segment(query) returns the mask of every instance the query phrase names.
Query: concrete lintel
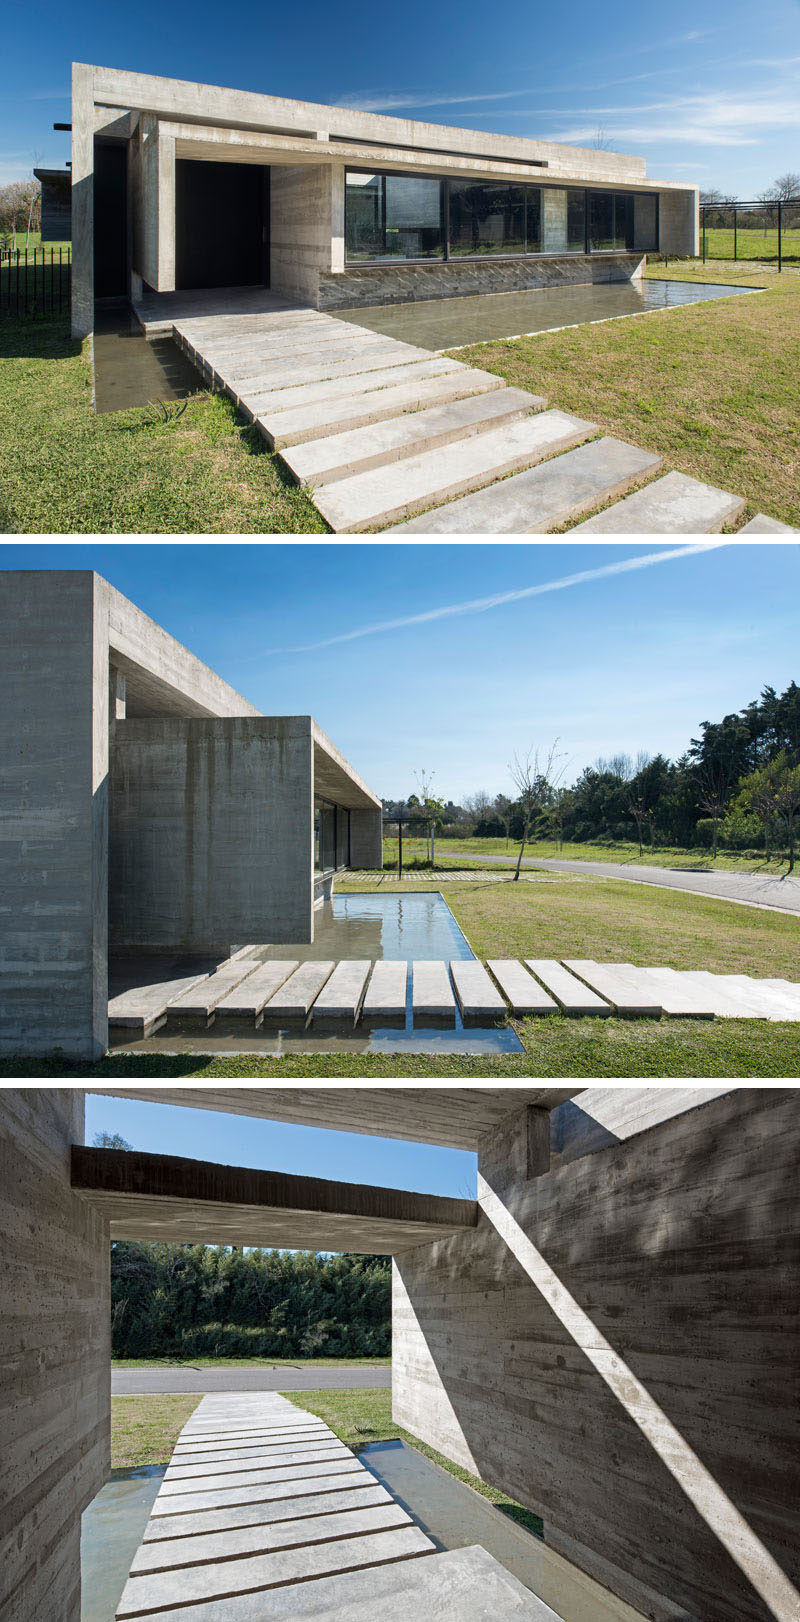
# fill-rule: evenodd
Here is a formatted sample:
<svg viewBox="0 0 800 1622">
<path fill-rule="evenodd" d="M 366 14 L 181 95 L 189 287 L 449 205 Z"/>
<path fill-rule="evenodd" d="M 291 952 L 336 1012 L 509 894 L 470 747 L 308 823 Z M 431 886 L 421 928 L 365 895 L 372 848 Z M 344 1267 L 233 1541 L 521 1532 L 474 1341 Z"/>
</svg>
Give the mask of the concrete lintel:
<svg viewBox="0 0 800 1622">
<path fill-rule="evenodd" d="M 547 1173 L 550 1168 L 550 1112 L 545 1108 L 528 1105 L 507 1116 L 494 1131 L 481 1140 L 478 1147 L 479 1169 L 496 1192 L 501 1192 L 514 1185 L 530 1181 Z"/>
<path fill-rule="evenodd" d="M 73 1145 L 71 1157 L 71 1186 L 109 1221 L 111 1238 L 349 1250 L 358 1253 L 392 1254 L 477 1226 L 478 1202 L 217 1164 L 174 1157 Z"/>
</svg>

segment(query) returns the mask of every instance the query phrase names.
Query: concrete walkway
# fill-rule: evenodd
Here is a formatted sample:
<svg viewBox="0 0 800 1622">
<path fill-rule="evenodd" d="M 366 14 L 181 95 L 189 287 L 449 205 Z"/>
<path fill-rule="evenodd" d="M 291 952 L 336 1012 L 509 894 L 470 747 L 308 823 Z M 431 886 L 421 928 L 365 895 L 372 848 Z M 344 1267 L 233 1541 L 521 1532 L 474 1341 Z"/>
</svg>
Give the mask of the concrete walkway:
<svg viewBox="0 0 800 1622">
<path fill-rule="evenodd" d="M 593 875 L 676 890 L 751 906 L 768 908 L 800 917 L 800 877 L 794 875 L 782 878 L 764 874 L 738 874 L 731 872 L 696 872 L 651 866 L 640 867 L 625 863 L 525 857 L 522 866 L 543 868 L 550 872 L 577 875 Z M 479 860 L 504 865 L 516 865 L 516 857 L 486 855 Z M 453 851 L 454 857 L 468 853 Z"/>
<path fill-rule="evenodd" d="M 261 1368 L 195 1368 L 188 1364 L 178 1367 L 124 1368 L 111 1366 L 111 1395 L 170 1393 L 257 1392 L 357 1389 L 385 1389 L 391 1387 L 391 1366 L 325 1365 L 265 1366 Z"/>
<path fill-rule="evenodd" d="M 503 378 L 424 348 L 274 296 L 262 287 L 149 296 L 135 308 L 148 336 L 170 334 L 213 389 L 223 390 L 255 425 L 298 483 L 303 484 L 333 533 L 507 534 L 548 533 L 594 514 L 578 528 L 607 533 L 716 533 L 742 519 L 744 499 L 675 472 L 653 481 L 662 464 L 662 457 L 601 433 L 597 425 L 548 406 L 541 396 L 508 386 Z"/>
<path fill-rule="evenodd" d="M 557 1613 L 531 1593 L 480 1545 L 441 1553 L 400 1502 L 319 1419 L 278 1396 L 206 1396 L 181 1431 L 115 1614 L 118 1622 L 282 1622 L 302 1617 L 352 1622 L 367 1615 L 380 1615 L 387 1622 L 404 1622 L 411 1610 L 421 1617 L 457 1616 L 460 1622 L 479 1622 L 487 1617 L 519 1618 L 521 1622 L 562 1622 Z"/>
</svg>

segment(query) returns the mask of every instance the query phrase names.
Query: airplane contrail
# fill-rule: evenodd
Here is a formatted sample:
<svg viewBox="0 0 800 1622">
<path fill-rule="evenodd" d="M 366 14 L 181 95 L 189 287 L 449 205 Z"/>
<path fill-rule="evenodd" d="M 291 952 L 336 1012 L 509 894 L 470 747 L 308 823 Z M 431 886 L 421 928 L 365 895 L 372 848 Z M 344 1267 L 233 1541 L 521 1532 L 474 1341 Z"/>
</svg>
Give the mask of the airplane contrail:
<svg viewBox="0 0 800 1622">
<path fill-rule="evenodd" d="M 686 545 L 627 559 L 571 574 L 556 580 L 442 606 L 419 613 L 373 623 L 305 645 L 267 650 L 277 654 L 308 653 L 373 635 L 473 613 L 482 613 L 506 604 L 542 595 L 600 579 L 638 570 L 676 559 L 690 556 L 728 545 L 725 539 Z"/>
</svg>

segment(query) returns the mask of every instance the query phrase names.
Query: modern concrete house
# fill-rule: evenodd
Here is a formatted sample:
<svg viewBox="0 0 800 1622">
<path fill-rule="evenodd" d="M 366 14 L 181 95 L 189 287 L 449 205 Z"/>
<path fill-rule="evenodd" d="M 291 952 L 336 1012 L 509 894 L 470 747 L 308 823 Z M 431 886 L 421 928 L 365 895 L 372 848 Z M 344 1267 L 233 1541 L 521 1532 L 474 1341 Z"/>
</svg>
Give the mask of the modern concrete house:
<svg viewBox="0 0 800 1622">
<path fill-rule="evenodd" d="M 84 1093 L 71 1087 L 0 1091 L 0 1497 L 0 1612 L 4 1622 L 79 1622 L 81 1513 L 104 1483 L 109 1469 L 110 1238 L 147 1238 L 377 1252 L 394 1256 L 392 1411 L 398 1425 L 543 1517 L 538 1569 L 552 1581 L 547 1607 L 492 1608 L 483 1565 L 464 1603 L 445 1604 L 439 1582 L 460 1563 L 430 1547 L 400 1561 L 391 1530 L 359 1543 L 327 1543 L 327 1577 L 273 1587 L 266 1553 L 260 1566 L 225 1547 L 224 1512 L 210 1516 L 212 1537 L 168 1541 L 160 1567 L 187 1590 L 178 1603 L 128 1604 L 123 1615 L 190 1622 L 309 1617 L 419 1616 L 552 1618 L 562 1612 L 559 1596 L 580 1591 L 566 1618 L 644 1618 L 662 1622 L 791 1622 L 799 1612 L 800 1559 L 797 1427 L 798 1307 L 798 1094 L 790 1088 L 367 1087 L 226 1088 L 145 1086 L 104 1090 L 167 1104 L 477 1150 L 477 1199 L 453 1199 L 84 1146 Z M 247 1525 L 258 1519 L 257 1501 L 281 1497 L 267 1467 L 252 1471 L 245 1494 L 218 1494 L 228 1505 L 247 1500 Z"/>
<path fill-rule="evenodd" d="M 638 274 L 646 252 L 697 253 L 698 192 L 693 186 L 648 179 L 643 158 L 397 118 L 83 64 L 72 65 L 73 332 L 80 337 L 93 330 L 94 299 L 187 289 L 260 285 L 321 310 L 486 292 L 625 280 Z"/>
<path fill-rule="evenodd" d="M 232 949 L 255 941 L 313 942 L 315 908 L 340 868 L 381 864 L 381 802 L 309 716 L 266 717 L 98 575 L 88 571 L 22 571 L 3 573 L 0 591 L 0 668 L 2 672 L 0 854 L 0 1051 L 96 1056 L 107 1050 L 108 954 L 167 953 L 226 958 Z"/>
</svg>

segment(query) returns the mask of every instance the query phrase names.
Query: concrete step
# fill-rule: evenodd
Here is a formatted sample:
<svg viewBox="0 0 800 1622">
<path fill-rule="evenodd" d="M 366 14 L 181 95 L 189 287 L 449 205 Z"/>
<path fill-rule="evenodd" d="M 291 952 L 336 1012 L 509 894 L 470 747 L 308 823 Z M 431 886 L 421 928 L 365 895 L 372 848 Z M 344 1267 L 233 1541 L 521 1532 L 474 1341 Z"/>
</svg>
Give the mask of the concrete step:
<svg viewBox="0 0 800 1622">
<path fill-rule="evenodd" d="M 450 973 L 464 1024 L 485 1026 L 504 1022 L 507 1017 L 507 1009 L 505 1001 L 481 963 L 476 960 L 450 960 Z"/>
<path fill-rule="evenodd" d="M 174 1571 L 129 1578 L 117 1608 L 117 1622 L 121 1622 L 176 1607 L 183 1610 L 194 1603 L 216 1603 L 218 1619 L 225 1615 L 220 1603 L 233 1596 L 250 1594 L 336 1572 L 370 1567 L 432 1553 L 436 1545 L 413 1524 L 399 1528 L 242 1559 L 178 1568 Z"/>
<path fill-rule="evenodd" d="M 504 995 L 508 999 L 514 1014 L 519 1016 L 558 1012 L 557 1004 L 525 968 L 516 960 L 487 960 L 487 966 L 498 983 Z"/>
<path fill-rule="evenodd" d="M 616 1012 L 622 1016 L 660 1018 L 662 1011 L 660 996 L 650 988 L 643 990 L 637 988 L 635 982 L 621 969 L 604 963 L 600 964 L 593 960 L 564 960 L 564 966 L 584 982 L 596 993 L 612 1004 Z"/>
<path fill-rule="evenodd" d="M 261 964 L 246 980 L 220 1000 L 215 1006 L 215 1026 L 220 1025 L 226 1020 L 257 1019 L 266 1003 L 300 965 L 298 960 L 274 960 Z"/>
<path fill-rule="evenodd" d="M 448 1026 L 452 1026 L 455 1019 L 455 999 L 446 964 L 442 961 L 428 960 L 414 960 L 412 967 L 412 1002 L 414 1022 L 420 1025 L 433 1024 L 441 1021 Z"/>
<path fill-rule="evenodd" d="M 249 416 L 261 416 L 267 425 L 272 415 L 289 410 L 298 410 L 330 401 L 332 411 L 344 411 L 355 394 L 359 395 L 384 389 L 417 386 L 468 372 L 476 381 L 476 393 L 478 380 L 492 376 L 450 360 L 431 358 L 424 362 L 415 362 L 399 373 L 394 367 L 365 373 L 356 390 L 351 379 L 321 379 L 316 382 L 259 391 L 243 390 L 240 396 L 241 409 Z M 493 387 L 506 387 L 503 380 L 495 377 Z"/>
<path fill-rule="evenodd" d="M 503 380 L 474 369 L 447 362 L 430 362 L 395 370 L 364 373 L 357 381 L 349 380 L 347 390 L 334 397 L 324 391 L 335 383 L 318 385 L 313 391 L 322 397 L 307 404 L 299 400 L 307 392 L 304 387 L 296 391 L 297 404 L 290 399 L 293 391 L 284 390 L 270 398 L 283 403 L 279 410 L 264 406 L 258 397 L 241 402 L 243 410 L 251 408 L 261 431 L 275 449 L 327 439 L 333 434 L 360 428 L 418 411 L 426 407 L 475 396 L 502 393 L 505 388 Z"/>
<path fill-rule="evenodd" d="M 678 472 L 671 472 L 579 525 L 571 533 L 647 534 L 654 533 L 693 534 L 719 533 L 725 524 L 734 521 L 746 507 L 744 499 Z"/>
<path fill-rule="evenodd" d="M 229 1458 L 204 1458 L 195 1462 L 184 1462 L 182 1458 L 170 1462 L 164 1477 L 164 1485 L 189 1482 L 195 1490 L 200 1482 L 207 1482 L 210 1488 L 227 1486 L 227 1476 L 239 1476 L 243 1471 L 272 1470 L 290 1466 L 321 1462 L 344 1457 L 347 1449 L 334 1437 L 294 1444 L 281 1448 L 274 1445 L 253 1453 L 248 1450 L 233 1450 Z M 180 1490 L 191 1490 L 188 1486 Z"/>
<path fill-rule="evenodd" d="M 284 450 L 281 457 L 300 483 L 313 486 L 350 477 L 450 443 L 527 416 L 544 408 L 544 398 L 508 387 L 405 414 L 371 425 L 336 434 Z"/>
<path fill-rule="evenodd" d="M 354 533 L 379 526 L 474 489 L 581 442 L 596 431 L 594 425 L 558 411 L 547 411 L 406 459 L 400 463 L 316 487 L 315 504 L 335 533 Z M 421 523 L 428 524 L 428 514 Z"/>
<path fill-rule="evenodd" d="M 730 977 L 715 974 L 708 971 L 686 971 L 686 979 L 699 988 L 708 999 L 716 1016 L 723 1018 L 749 1019 L 754 1018 L 762 1019 L 767 1017 L 763 1005 L 759 1007 L 746 989 L 731 982 Z"/>
<path fill-rule="evenodd" d="M 730 983 L 742 987 L 759 1008 L 763 1008 L 767 1018 L 771 1020 L 793 1022 L 800 1020 L 800 1001 L 790 993 L 786 993 L 774 983 L 768 983 L 758 978 L 747 977 L 742 975 L 733 975 L 728 977 Z"/>
<path fill-rule="evenodd" d="M 285 1493 L 281 1497 L 246 1505 L 234 1505 L 179 1516 L 152 1516 L 144 1533 L 142 1548 L 161 1541 L 224 1531 L 234 1527 L 256 1526 L 341 1510 L 367 1508 L 390 1501 L 390 1494 L 371 1477 L 372 1485 L 346 1486 L 347 1477 L 318 1478 L 331 1484 L 317 1492 L 288 1497 Z"/>
<path fill-rule="evenodd" d="M 478 1544 L 420 1556 L 314 1578 L 297 1584 L 226 1597 L 223 1608 L 216 1599 L 145 1613 L 139 1622 L 297 1622 L 301 1617 L 310 1622 L 361 1622 L 376 1616 L 383 1622 L 407 1622 L 412 1615 L 424 1622 L 523 1622 L 562 1622 L 562 1618 Z"/>
<path fill-rule="evenodd" d="M 315 1000 L 336 966 L 334 961 L 304 961 L 266 1003 L 262 1015 L 263 1024 L 304 1023 Z"/>
<path fill-rule="evenodd" d="M 636 967 L 630 964 L 617 965 L 635 975 L 642 990 L 650 989 L 656 999 L 660 1000 L 664 1014 L 673 1017 L 714 1018 L 714 1010 L 707 995 L 698 987 L 689 983 L 684 973 L 663 967 Z"/>
<path fill-rule="evenodd" d="M 386 532 L 391 533 L 516 534 L 549 532 L 605 500 L 621 494 L 659 468 L 662 458 L 610 437 L 603 437 L 519 474 Z"/>
<path fill-rule="evenodd" d="M 193 356 L 221 369 L 228 363 L 232 368 L 242 362 L 248 362 L 255 358 L 268 359 L 305 354 L 312 350 L 320 353 L 337 345 L 353 346 L 353 337 L 359 343 L 375 341 L 376 334 L 357 328 L 353 329 L 351 334 L 342 326 L 338 324 L 329 328 L 308 328 L 260 333 L 202 341 L 190 347 Z"/>
<path fill-rule="evenodd" d="M 175 1028 L 200 1022 L 207 1025 L 217 1005 L 225 998 L 231 994 L 259 969 L 260 965 L 256 959 L 236 958 L 224 964 L 194 988 L 187 990 L 169 1004 L 166 1011 L 167 1029 Z"/>
<path fill-rule="evenodd" d="M 340 1482 L 343 1489 L 353 1487 L 358 1480 L 374 1480 L 352 1455 L 348 1458 L 296 1468 L 276 1470 L 269 1477 L 262 1474 L 252 1481 L 230 1480 L 224 1488 L 198 1490 L 182 1494 L 158 1495 L 151 1514 L 171 1520 L 175 1516 L 244 1505 L 252 1505 L 306 1495 L 329 1489 L 331 1483 Z"/>
<path fill-rule="evenodd" d="M 764 514 L 758 514 L 745 525 L 739 529 L 738 534 L 798 534 L 800 530 L 771 518 Z"/>
<path fill-rule="evenodd" d="M 530 960 L 525 960 L 528 967 L 553 997 L 565 1014 L 573 1016 L 608 1016 L 612 1011 L 606 1000 L 592 991 L 580 980 L 555 960 Z"/>
<path fill-rule="evenodd" d="M 296 344 L 282 344 L 277 341 L 256 341 L 236 351 L 211 350 L 202 357 L 202 367 L 218 386 L 234 385 L 238 390 L 246 379 L 269 374 L 274 370 L 288 377 L 296 367 L 306 367 L 312 362 L 316 364 L 318 375 L 324 373 L 330 364 L 336 364 L 351 357 L 359 358 L 363 352 L 371 354 L 386 348 L 387 340 L 381 345 L 372 334 L 372 342 L 361 337 L 354 342 L 315 336 Z"/>
<path fill-rule="evenodd" d="M 247 393 L 252 394 L 282 387 L 290 387 L 327 379 L 356 376 L 362 372 L 401 367 L 431 358 L 429 351 L 384 340 L 369 344 L 356 344 L 345 350 L 338 348 L 330 353 L 314 354 L 307 358 L 287 359 L 263 362 L 254 369 L 245 368 L 239 375 L 227 371 L 219 382 L 235 398 Z"/>
<path fill-rule="evenodd" d="M 313 1003 L 311 1017 L 315 1027 L 327 1023 L 354 1027 L 357 1020 L 364 991 L 371 966 L 371 960 L 341 960 Z"/>
<path fill-rule="evenodd" d="M 386 1025 L 395 1027 L 404 1025 L 406 1017 L 408 967 L 406 960 L 384 960 L 375 962 L 363 1003 L 361 1017 L 362 1024 L 374 1026 Z"/>
<path fill-rule="evenodd" d="M 142 1543 L 131 1565 L 131 1577 L 173 1570 L 192 1565 L 266 1554 L 286 1548 L 304 1546 L 410 1525 L 411 1517 L 387 1495 L 387 1501 L 353 1509 L 336 1509 L 302 1518 L 264 1523 L 247 1527 L 232 1527 L 213 1533 L 207 1532 Z"/>
<path fill-rule="evenodd" d="M 108 1007 L 108 1021 L 110 1026 L 130 1031 L 132 1035 L 145 1036 L 151 1034 L 164 1021 L 167 1008 L 172 1001 L 197 987 L 210 976 L 210 969 L 132 988 L 111 998 Z"/>
</svg>

